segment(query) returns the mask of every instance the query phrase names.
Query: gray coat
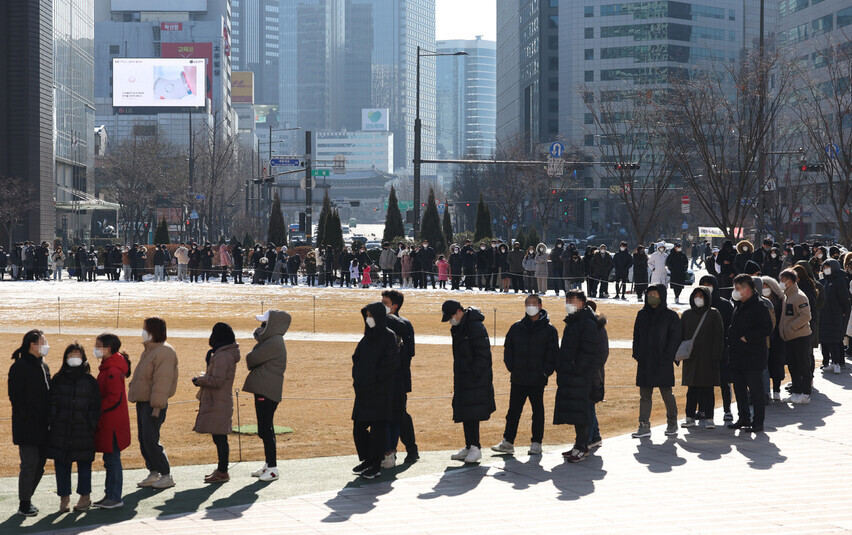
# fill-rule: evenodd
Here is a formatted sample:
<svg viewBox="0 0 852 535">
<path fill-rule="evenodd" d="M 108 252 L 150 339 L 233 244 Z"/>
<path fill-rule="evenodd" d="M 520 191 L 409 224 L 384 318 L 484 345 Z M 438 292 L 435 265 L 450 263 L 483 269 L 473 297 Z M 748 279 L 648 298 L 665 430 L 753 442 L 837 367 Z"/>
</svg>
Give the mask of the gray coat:
<svg viewBox="0 0 852 535">
<path fill-rule="evenodd" d="M 254 334 L 257 343 L 246 357 L 246 364 L 250 371 L 242 390 L 266 397 L 273 401 L 280 402 L 283 394 L 283 376 L 286 369 L 287 356 L 283 336 L 289 328 L 291 321 L 291 316 L 285 312 L 271 309 L 269 319 L 265 328 L 259 327 Z"/>
</svg>

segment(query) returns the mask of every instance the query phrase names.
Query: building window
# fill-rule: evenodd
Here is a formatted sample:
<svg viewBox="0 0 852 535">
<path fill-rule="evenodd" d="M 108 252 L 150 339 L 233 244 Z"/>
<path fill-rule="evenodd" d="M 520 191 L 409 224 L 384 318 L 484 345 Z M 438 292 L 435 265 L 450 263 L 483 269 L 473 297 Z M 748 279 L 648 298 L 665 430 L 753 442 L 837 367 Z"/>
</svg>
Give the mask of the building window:
<svg viewBox="0 0 852 535">
<path fill-rule="evenodd" d="M 849 7 L 842 10 L 837 13 L 837 27 L 841 28 L 846 26 L 852 24 L 852 7 Z"/>
<path fill-rule="evenodd" d="M 109 54 L 114 55 L 120 54 L 120 45 L 110 45 L 109 48 Z"/>
<path fill-rule="evenodd" d="M 585 82 L 594 82 L 594 71 L 592 70 L 588 70 L 584 72 L 584 78 Z"/>
<path fill-rule="evenodd" d="M 594 37 L 594 27 L 584 28 L 584 38 L 587 39 L 593 39 Z"/>
<path fill-rule="evenodd" d="M 584 145 L 589 147 L 594 146 L 594 135 L 590 134 L 586 134 L 584 137 Z"/>
<path fill-rule="evenodd" d="M 594 49 L 585 49 L 584 52 L 584 59 L 587 60 L 593 60 L 594 58 Z"/>
<path fill-rule="evenodd" d="M 589 18 L 594 17 L 594 6 L 585 6 L 584 9 L 584 16 L 585 18 Z"/>
<path fill-rule="evenodd" d="M 584 116 L 584 124 L 589 125 L 594 124 L 594 121 L 592 113 L 585 113 Z"/>
</svg>

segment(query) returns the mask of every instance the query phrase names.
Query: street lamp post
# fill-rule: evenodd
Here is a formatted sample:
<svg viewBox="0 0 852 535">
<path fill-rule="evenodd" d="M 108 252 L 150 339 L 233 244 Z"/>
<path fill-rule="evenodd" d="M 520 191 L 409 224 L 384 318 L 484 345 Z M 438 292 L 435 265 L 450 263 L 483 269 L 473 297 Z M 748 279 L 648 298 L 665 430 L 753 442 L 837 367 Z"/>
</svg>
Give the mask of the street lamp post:
<svg viewBox="0 0 852 535">
<path fill-rule="evenodd" d="M 413 162 L 414 166 L 413 189 L 414 221 L 413 220 L 415 239 L 420 236 L 420 196 L 422 141 L 422 124 L 420 116 L 420 57 L 427 57 L 450 56 L 465 56 L 469 53 L 461 51 L 452 53 L 441 53 L 423 50 L 419 45 L 417 48 L 416 71 L 416 115 L 414 125 L 414 158 Z"/>
</svg>

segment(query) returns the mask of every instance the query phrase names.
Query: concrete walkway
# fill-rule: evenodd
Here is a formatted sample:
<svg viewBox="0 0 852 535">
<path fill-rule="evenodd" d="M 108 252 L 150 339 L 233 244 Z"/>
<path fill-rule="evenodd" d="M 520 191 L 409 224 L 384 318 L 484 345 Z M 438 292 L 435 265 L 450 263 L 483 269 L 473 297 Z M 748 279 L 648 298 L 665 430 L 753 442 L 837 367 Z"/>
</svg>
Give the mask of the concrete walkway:
<svg viewBox="0 0 852 535">
<path fill-rule="evenodd" d="M 843 505 L 852 488 L 852 378 L 847 374 L 822 376 L 818 370 L 811 405 L 793 407 L 776 402 L 767 408 L 766 433 L 754 435 L 725 430 L 717 413 L 717 430 L 694 428 L 667 439 L 657 427 L 650 439 L 636 440 L 626 436 L 610 439 L 590 459 L 578 464 L 564 463 L 560 454 L 564 448 L 546 447 L 544 456 L 507 458 L 485 457 L 490 464 L 467 468 L 449 460 L 446 452 L 427 454 L 421 463 L 387 472 L 378 482 L 366 484 L 347 474 L 353 457 L 283 462 L 284 479 L 267 486 L 246 477 L 252 466 L 241 465 L 234 470 L 234 481 L 218 488 L 197 484 L 207 467 L 185 467 L 177 474 L 178 487 L 159 493 L 145 489 L 131 492 L 124 510 L 88 512 L 77 516 L 44 514 L 34 519 L 11 518 L 0 525 L 2 534 L 35 530 L 50 531 L 73 526 L 67 533 L 95 533 L 128 535 L 162 533 L 430 533 L 563 533 L 567 531 L 605 533 L 719 532 L 822 533 L 852 531 L 852 517 Z M 40 495 L 36 502 L 45 511 L 53 508 L 57 497 Z M 3 479 L 3 494 L 14 494 L 13 479 Z M 14 501 L 3 499 L 3 509 L 12 513 Z M 127 474 L 125 488 L 135 482 L 139 474 Z M 274 492 L 288 494 L 273 499 Z"/>
</svg>

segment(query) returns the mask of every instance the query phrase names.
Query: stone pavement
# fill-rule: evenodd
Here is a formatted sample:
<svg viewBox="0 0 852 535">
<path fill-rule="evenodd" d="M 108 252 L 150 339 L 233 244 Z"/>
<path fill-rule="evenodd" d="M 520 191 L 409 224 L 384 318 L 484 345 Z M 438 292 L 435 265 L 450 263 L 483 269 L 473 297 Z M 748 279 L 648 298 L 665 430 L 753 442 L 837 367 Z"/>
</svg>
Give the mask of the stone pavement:
<svg viewBox="0 0 852 535">
<path fill-rule="evenodd" d="M 427 465 L 445 467 L 437 472 L 387 480 L 364 484 L 342 473 L 337 477 L 350 479 L 342 488 L 256 502 L 257 482 L 242 488 L 230 482 L 232 497 L 250 505 L 198 508 L 192 512 L 75 529 L 63 533 L 121 534 L 186 533 L 431 533 L 554 533 L 567 531 L 604 533 L 643 532 L 697 533 L 763 531 L 774 533 L 822 533 L 852 531 L 852 517 L 843 505 L 852 488 L 852 430 L 852 377 L 848 374 L 822 376 L 818 370 L 811 405 L 793 407 L 776 402 L 767 408 L 766 433 L 754 435 L 723 429 L 719 413 L 715 430 L 693 428 L 668 439 L 658 426 L 650 439 L 636 440 L 626 436 L 609 439 L 590 459 L 574 465 L 562 461 L 561 448 L 547 446 L 544 456 L 494 459 L 496 464 L 468 467 L 431 457 Z M 16 525 L 13 518 L 0 525 L 0 531 L 10 533 Z M 285 473 L 302 461 L 287 461 L 283 466 Z M 205 487 L 207 495 L 228 490 Z M 333 461 L 341 473 L 345 461 Z M 271 485 L 289 485 L 284 479 Z"/>
</svg>

